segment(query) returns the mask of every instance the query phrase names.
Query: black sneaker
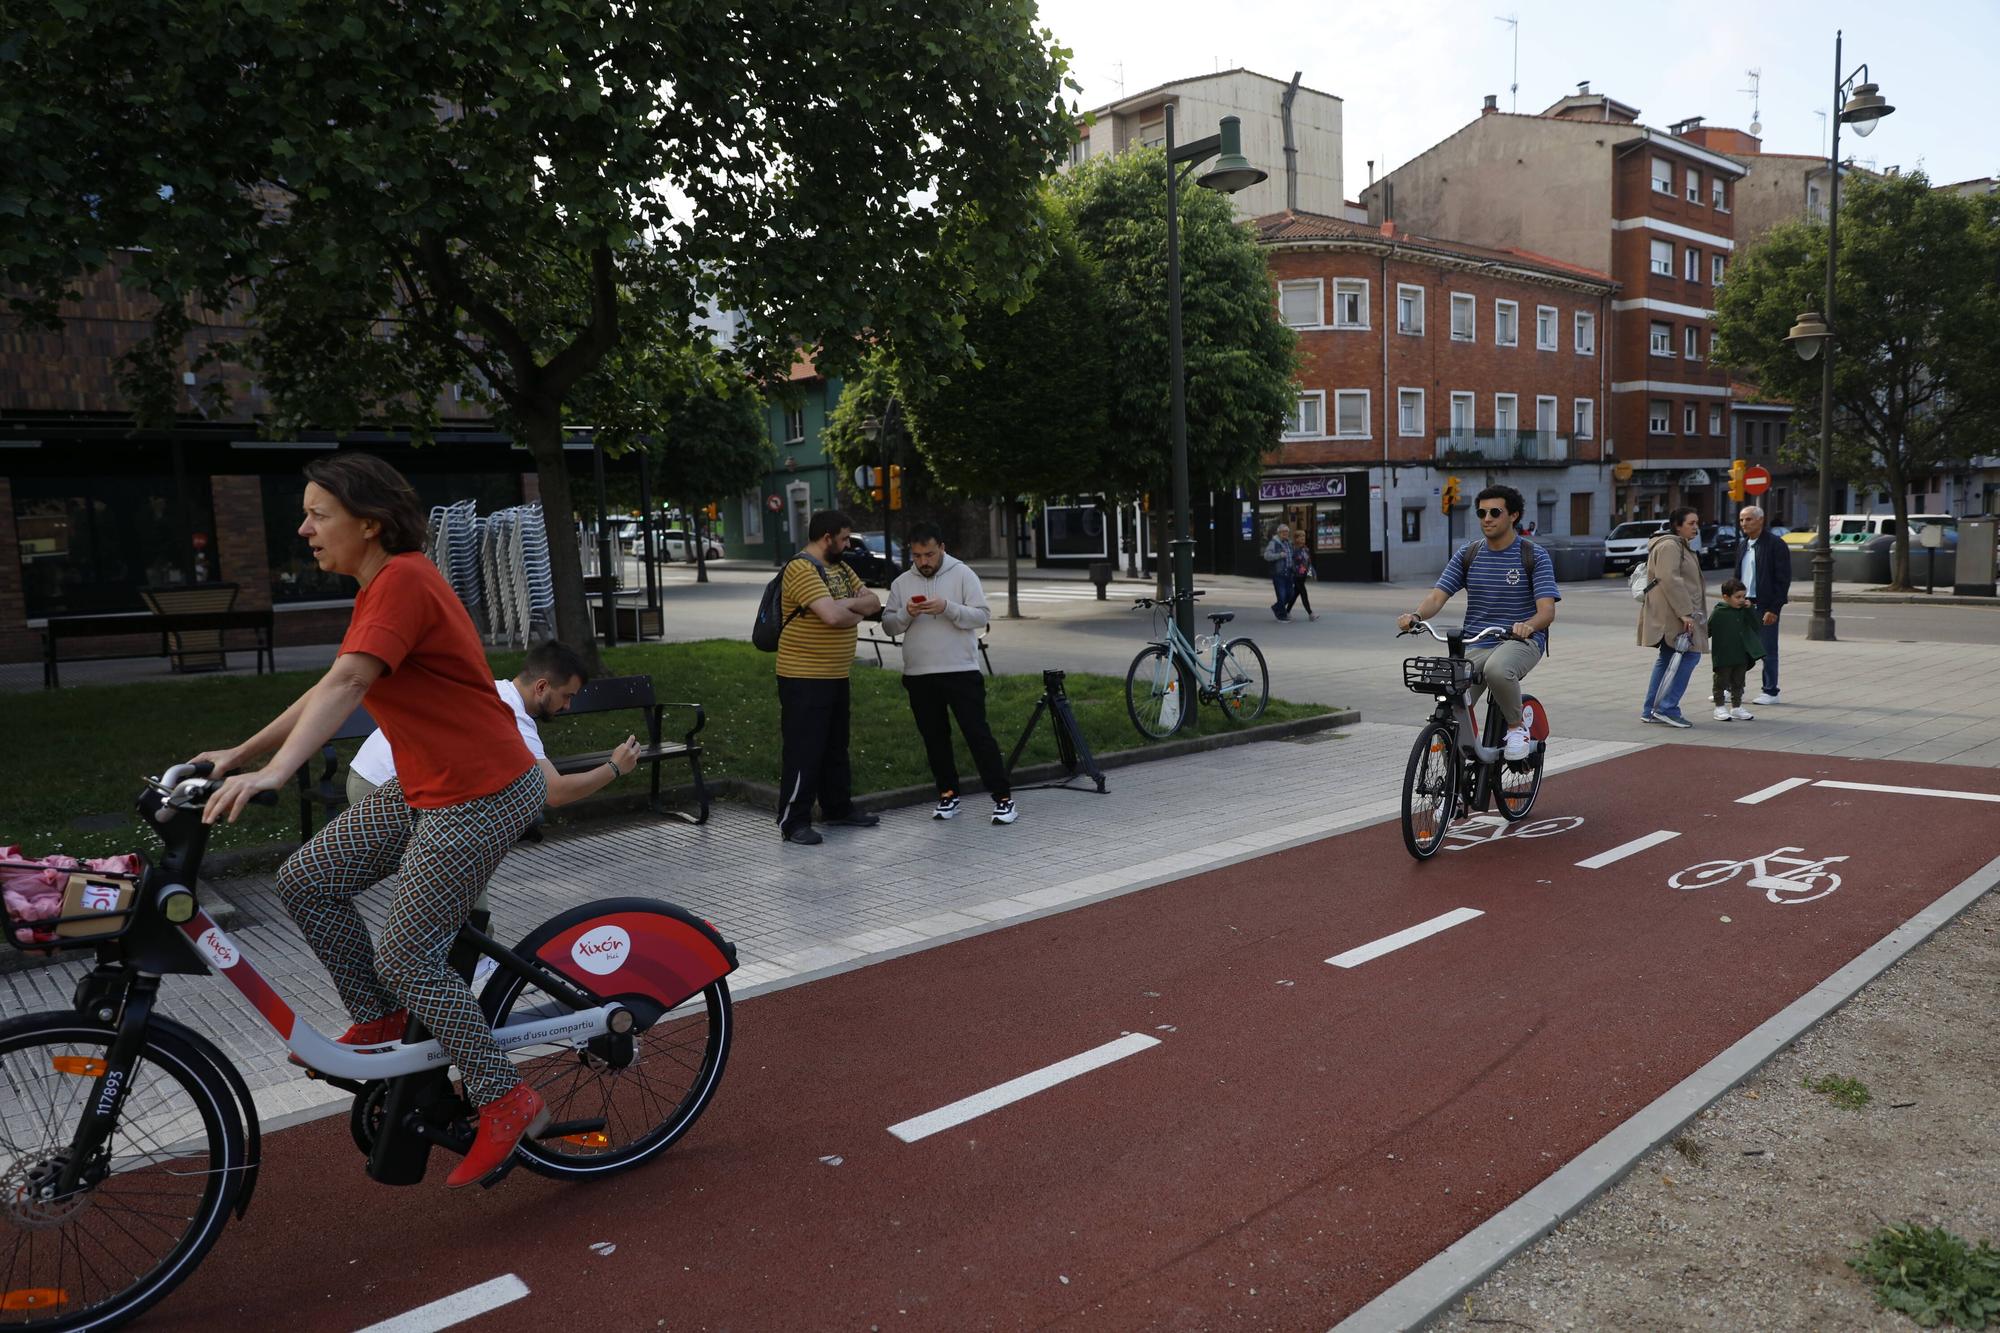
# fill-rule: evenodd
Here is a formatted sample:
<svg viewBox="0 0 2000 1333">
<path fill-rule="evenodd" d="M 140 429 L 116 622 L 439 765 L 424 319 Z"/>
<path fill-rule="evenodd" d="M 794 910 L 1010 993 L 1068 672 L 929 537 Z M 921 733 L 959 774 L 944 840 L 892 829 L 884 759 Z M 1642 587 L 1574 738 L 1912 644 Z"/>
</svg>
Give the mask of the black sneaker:
<svg viewBox="0 0 2000 1333">
<path fill-rule="evenodd" d="M 831 825 L 862 828 L 871 828 L 880 824 L 880 818 L 877 814 L 855 810 L 841 817 L 829 819 L 825 822 Z"/>
<path fill-rule="evenodd" d="M 938 820 L 948 820 L 954 818 L 961 810 L 961 800 L 954 794 L 948 793 L 940 797 L 933 810 L 933 819 Z"/>
<path fill-rule="evenodd" d="M 810 825 L 804 825 L 785 833 L 784 838 L 786 842 L 802 845 L 813 846 L 820 845 L 823 841 L 823 836 L 814 828 Z"/>
<path fill-rule="evenodd" d="M 1017 820 L 1018 814 L 1015 804 L 1011 798 L 995 801 L 990 821 L 996 825 L 1011 824 Z"/>
</svg>

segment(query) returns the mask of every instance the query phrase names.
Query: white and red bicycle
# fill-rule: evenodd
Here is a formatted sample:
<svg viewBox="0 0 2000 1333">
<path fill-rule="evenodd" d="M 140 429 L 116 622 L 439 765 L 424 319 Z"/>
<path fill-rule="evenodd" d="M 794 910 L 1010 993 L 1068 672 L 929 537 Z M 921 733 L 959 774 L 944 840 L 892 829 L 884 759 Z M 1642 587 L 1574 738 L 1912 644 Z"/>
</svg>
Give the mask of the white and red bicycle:
<svg viewBox="0 0 2000 1333">
<path fill-rule="evenodd" d="M 475 1116 L 449 1072 L 449 1058 L 415 1019 L 401 1041 L 360 1048 L 337 1044 L 304 1022 L 200 906 L 195 889 L 207 836 L 200 809 L 215 787 L 206 765 L 180 765 L 146 784 L 137 808 L 163 839 L 164 853 L 141 877 L 91 876 L 78 901 L 116 907 L 36 922 L 33 948 L 95 947 L 98 964 L 76 987 L 72 1010 L 29 1014 L 0 1024 L 0 1330 L 114 1328 L 156 1303 L 198 1266 L 233 1210 L 241 1218 L 253 1193 L 261 1158 L 259 1122 L 249 1089 L 227 1055 L 201 1035 L 155 1011 L 163 977 L 221 972 L 317 1077 L 354 1094 L 350 1131 L 375 1181 L 406 1185 L 421 1182 L 433 1147 L 464 1154 L 474 1140 Z M 734 1035 L 727 975 L 737 967 L 735 949 L 708 923 L 662 901 L 618 897 L 581 905 L 540 924 L 512 949 L 486 935 L 486 913 L 476 911 L 455 942 L 450 964 L 469 980 L 492 961 L 478 998 L 501 1047 L 548 1102 L 553 1122 L 483 1183 L 490 1185 L 517 1162 L 543 1175 L 575 1180 L 601 1178 L 656 1158 L 685 1133 L 714 1097 Z M 6 921 L 9 942 L 24 923 Z"/>
</svg>

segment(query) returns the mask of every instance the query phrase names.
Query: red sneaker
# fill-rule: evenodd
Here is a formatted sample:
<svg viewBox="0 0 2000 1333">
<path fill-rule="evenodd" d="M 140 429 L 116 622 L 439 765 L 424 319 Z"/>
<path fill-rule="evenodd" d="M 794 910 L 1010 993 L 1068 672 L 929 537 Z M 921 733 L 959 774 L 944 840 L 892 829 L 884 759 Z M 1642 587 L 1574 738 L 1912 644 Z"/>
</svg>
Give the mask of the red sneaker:
<svg viewBox="0 0 2000 1333">
<path fill-rule="evenodd" d="M 337 1043 L 352 1046 L 369 1046 L 398 1041 L 402 1038 L 409 1020 L 408 1010 L 399 1009 L 376 1020 L 353 1024 L 341 1035 L 334 1039 Z M 302 1068 L 310 1068 L 296 1054 L 288 1055 L 289 1062 Z"/>
<path fill-rule="evenodd" d="M 476 1183 L 507 1162 L 522 1138 L 540 1133 L 549 1121 L 549 1113 L 540 1095 L 523 1081 L 501 1097 L 479 1108 L 479 1128 L 472 1148 L 445 1181 L 447 1187 L 457 1188 Z"/>
</svg>

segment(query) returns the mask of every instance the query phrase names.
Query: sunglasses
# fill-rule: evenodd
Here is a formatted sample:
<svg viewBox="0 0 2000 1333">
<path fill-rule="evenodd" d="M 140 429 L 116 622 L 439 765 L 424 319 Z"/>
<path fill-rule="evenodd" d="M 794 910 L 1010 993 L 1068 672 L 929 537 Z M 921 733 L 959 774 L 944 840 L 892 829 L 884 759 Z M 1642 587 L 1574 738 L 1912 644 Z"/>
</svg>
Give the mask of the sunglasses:
<svg viewBox="0 0 2000 1333">
<path fill-rule="evenodd" d="M 1478 516 L 1484 518 L 1501 517 L 1507 513 L 1503 506 L 1494 508 L 1479 508 L 1477 511 Z"/>
</svg>

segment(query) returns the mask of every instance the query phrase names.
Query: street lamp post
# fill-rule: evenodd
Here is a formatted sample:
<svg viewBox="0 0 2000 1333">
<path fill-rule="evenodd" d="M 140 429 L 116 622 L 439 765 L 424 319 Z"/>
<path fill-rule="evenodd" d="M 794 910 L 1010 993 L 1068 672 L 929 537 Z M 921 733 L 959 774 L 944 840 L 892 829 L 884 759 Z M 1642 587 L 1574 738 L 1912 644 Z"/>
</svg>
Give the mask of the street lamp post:
<svg viewBox="0 0 2000 1333">
<path fill-rule="evenodd" d="M 1175 104 L 1169 101 L 1164 108 L 1167 198 L 1168 311 L 1172 480 L 1175 527 L 1171 545 L 1174 583 L 1173 593 L 1176 621 L 1183 635 L 1192 643 L 1194 632 L 1192 585 L 1193 547 L 1187 453 L 1182 330 L 1182 302 L 1178 226 L 1178 201 L 1181 178 L 1208 157 L 1220 155 L 1216 165 L 1196 180 L 1199 186 L 1231 194 L 1265 179 L 1269 173 L 1248 163 L 1241 153 L 1239 117 L 1221 117 L 1218 133 L 1184 145 L 1175 146 Z"/>
<path fill-rule="evenodd" d="M 1832 505 L 1832 438 L 1835 299 L 1840 173 L 1838 152 L 1841 123 L 1852 124 L 1856 134 L 1866 138 L 1880 119 L 1895 111 L 1880 95 L 1877 85 L 1867 80 L 1868 68 L 1865 62 L 1844 78 L 1841 74 L 1842 34 L 1836 30 L 1834 105 L 1839 109 L 1833 119 L 1829 165 L 1828 247 L 1823 310 L 1803 312 L 1786 338 L 1806 361 L 1823 352 L 1820 420 L 1818 545 L 1813 558 L 1813 605 L 1806 636 L 1813 641 L 1834 641 L 1836 637 L 1832 606 L 1832 561 L 1830 545 L 1830 513 Z"/>
</svg>

